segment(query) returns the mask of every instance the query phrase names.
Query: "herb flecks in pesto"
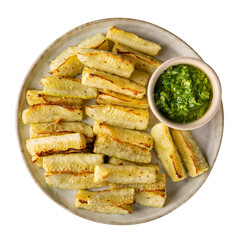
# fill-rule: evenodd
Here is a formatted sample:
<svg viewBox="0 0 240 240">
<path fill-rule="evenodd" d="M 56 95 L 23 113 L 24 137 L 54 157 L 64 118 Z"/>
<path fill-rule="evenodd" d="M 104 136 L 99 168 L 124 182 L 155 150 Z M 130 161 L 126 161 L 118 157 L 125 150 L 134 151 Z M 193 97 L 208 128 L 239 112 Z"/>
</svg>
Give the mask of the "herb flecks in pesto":
<svg viewBox="0 0 240 240">
<path fill-rule="evenodd" d="M 205 74 L 200 70 L 195 67 L 183 64 L 170 67 L 161 74 L 156 83 L 154 91 L 154 97 L 156 104 L 157 108 L 169 119 L 173 121 L 181 123 L 185 123 L 193 121 L 203 116 L 208 107 L 211 100 L 212 94 L 211 84 L 209 80 Z"/>
</svg>

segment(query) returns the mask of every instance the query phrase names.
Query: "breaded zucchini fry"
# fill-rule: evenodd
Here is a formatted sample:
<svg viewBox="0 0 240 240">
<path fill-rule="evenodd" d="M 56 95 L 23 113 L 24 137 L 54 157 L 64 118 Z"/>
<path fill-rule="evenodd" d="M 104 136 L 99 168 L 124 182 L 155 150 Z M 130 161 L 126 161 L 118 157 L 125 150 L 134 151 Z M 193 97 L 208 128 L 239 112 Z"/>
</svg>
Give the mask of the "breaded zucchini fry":
<svg viewBox="0 0 240 240">
<path fill-rule="evenodd" d="M 130 47 L 137 50 L 153 56 L 157 55 L 161 47 L 160 45 L 151 41 L 141 38 L 134 34 L 115 27 L 111 27 L 108 32 L 106 36 L 107 38 L 108 39 L 114 42 L 118 42 L 122 44 Z"/>
<path fill-rule="evenodd" d="M 146 89 L 141 85 L 135 83 L 127 79 L 101 71 L 85 67 L 83 70 L 82 77 L 82 83 L 90 87 L 94 87 L 100 89 L 109 90 L 135 98 L 141 98 L 145 95 L 146 91 Z"/>
<path fill-rule="evenodd" d="M 41 123 L 48 122 L 53 122 L 61 120 L 64 121 L 80 121 L 83 119 L 83 115 L 82 108 L 80 107 L 71 107 L 63 106 L 48 104 L 38 104 L 40 105 L 35 105 L 31 107 L 24 110 L 22 114 L 22 122 L 25 124 Z"/>
<path fill-rule="evenodd" d="M 123 58 L 118 55 L 113 54 L 109 52 L 101 50 L 89 49 L 80 49 L 78 52 L 78 59 L 87 66 L 91 68 L 93 68 L 107 72 L 118 75 L 122 77 L 129 78 L 134 70 L 134 62 L 130 60 L 126 59 Z"/>
<path fill-rule="evenodd" d="M 169 176 L 173 182 L 177 182 L 187 177 L 186 176 L 185 170 L 178 152 L 176 147 L 172 139 L 169 129 L 166 125 L 162 123 L 158 123 L 152 128 L 151 133 L 152 136 L 154 141 L 154 148 L 166 171 Z"/>
<path fill-rule="evenodd" d="M 118 43 L 115 43 L 113 48 L 112 51 L 114 54 L 118 54 L 122 56 L 126 59 L 132 60 L 135 64 L 135 67 L 147 72 L 147 73 L 152 74 L 162 63 L 162 62 L 155 58 L 147 55 L 138 51 L 125 46 Z"/>
<path fill-rule="evenodd" d="M 209 170 L 209 166 L 200 149 L 191 132 L 192 131 L 182 131 L 174 129 L 171 129 L 170 131 L 172 135 L 173 140 L 175 143 L 185 165 L 188 172 L 189 176 L 194 177 L 195 177 L 203 173 L 208 170 Z"/>
<path fill-rule="evenodd" d="M 94 176 L 94 181 L 97 182 L 104 182 L 121 184 L 125 184 L 150 183 L 154 183 L 156 180 L 156 173 L 155 168 L 151 167 L 147 167 L 130 165 L 119 165 L 105 164 L 95 165 Z"/>
<path fill-rule="evenodd" d="M 106 124 L 118 127 L 126 128 L 130 129 L 143 130 L 147 129 L 148 122 L 149 118 L 149 114 L 148 110 L 142 109 L 138 109 L 122 107 L 110 105 L 89 105 L 87 106 L 86 107 L 86 115 L 101 123 L 106 123 Z"/>
<path fill-rule="evenodd" d="M 69 97 L 87 99 L 95 98 L 97 95 L 97 89 L 89 86 L 83 85 L 81 79 L 60 78 L 54 77 L 55 76 L 50 76 L 48 77 L 44 77 L 41 79 L 41 83 L 44 87 L 44 93 L 49 95 L 63 97 Z"/>
<path fill-rule="evenodd" d="M 26 99 L 29 106 L 32 106 L 38 104 L 43 104 L 41 103 L 60 105 L 81 107 L 83 100 L 79 98 L 63 97 L 59 97 L 48 95 L 47 95 L 41 90 L 27 90 L 26 95 Z"/>
<path fill-rule="evenodd" d="M 142 163 L 137 163 L 122 159 L 115 157 L 110 157 L 108 161 L 109 164 L 120 165 L 132 165 L 143 166 L 147 166 L 154 167 L 156 171 L 156 173 L 158 173 L 159 175 L 160 171 L 159 165 L 155 164 L 147 163 L 148 164 Z"/>
<path fill-rule="evenodd" d="M 143 71 L 139 69 L 135 69 L 129 78 L 132 81 L 143 86 L 144 86 L 149 82 L 147 81 L 151 78 L 150 77 L 148 73 Z"/>
<path fill-rule="evenodd" d="M 134 203 L 135 201 L 134 188 L 125 188 L 123 189 L 114 189 L 99 191 L 95 192 L 87 190 L 81 190 L 78 192 L 76 196 L 79 201 L 83 203 L 87 203 L 91 205 L 115 205 L 119 206 L 120 205 L 130 205 Z"/>
<path fill-rule="evenodd" d="M 58 154 L 50 155 L 43 157 L 43 168 L 44 168 L 46 172 L 63 173 L 79 173 L 94 172 L 94 167 L 96 164 L 100 164 L 104 163 L 104 155 L 100 154 L 82 153 L 73 153 L 71 154 Z"/>
<path fill-rule="evenodd" d="M 139 147 L 138 146 L 123 142 L 121 142 L 118 140 L 113 138 L 109 135 L 98 135 L 94 143 L 94 147 L 93 152 L 96 153 L 104 154 L 109 156 L 113 156 L 131 161 L 141 163 L 150 163 L 151 161 L 151 153 L 149 150 Z"/>
<path fill-rule="evenodd" d="M 108 50 L 108 42 L 106 38 L 103 34 L 99 33 L 95 35 L 77 44 L 78 45 L 71 46 L 66 49 L 55 58 L 50 64 L 50 73 L 55 76 L 58 77 L 74 77 L 81 73 L 84 66 L 78 59 L 77 56 L 78 50 L 82 48 L 94 48 L 99 49 Z"/>
<path fill-rule="evenodd" d="M 99 123 L 95 120 L 93 127 L 93 131 L 95 135 L 109 135 L 113 138 L 120 142 L 124 143 L 128 143 L 145 149 L 150 150 L 152 149 L 153 145 L 153 140 L 150 134 L 146 132 L 141 131 L 131 130 L 115 127 L 109 126 L 103 123 Z"/>
<path fill-rule="evenodd" d="M 70 133 L 82 133 L 86 139 L 87 143 L 89 143 L 93 141 L 94 136 L 92 127 L 84 123 L 80 122 L 61 122 L 57 124 L 54 122 L 50 123 L 43 123 L 31 124 L 30 127 L 30 138 L 47 137 L 47 136 L 56 135 L 60 135 Z"/>
<path fill-rule="evenodd" d="M 133 212 L 133 208 L 132 205 L 123 205 L 119 206 L 109 205 L 91 205 L 87 203 L 83 203 L 76 198 L 75 204 L 76 208 L 80 208 L 92 211 L 93 212 L 103 213 L 110 214 L 130 214 Z"/>
<path fill-rule="evenodd" d="M 66 134 L 64 135 L 45 137 L 41 138 L 30 139 L 26 140 L 26 147 L 28 151 L 31 155 L 40 155 L 47 152 L 49 153 L 53 153 L 59 151 L 65 151 L 71 149 L 82 149 L 86 148 L 86 141 L 84 137 L 81 133 L 74 133 L 70 134 Z"/>
<path fill-rule="evenodd" d="M 100 88 L 98 95 L 96 99 L 96 103 L 99 104 L 108 104 L 120 106 L 136 108 L 147 109 L 149 105 L 148 102 L 147 97 L 145 96 L 142 98 L 141 99 L 133 98 L 130 97 L 122 94 L 117 93 L 107 90 L 101 90 Z"/>
<path fill-rule="evenodd" d="M 96 183 L 92 180 L 94 180 L 94 173 L 82 173 L 78 174 L 74 173 L 45 173 L 45 175 L 46 183 L 51 186 L 56 188 L 74 190 L 82 189 L 86 189 L 102 187 L 107 185 L 108 184 L 103 182 L 101 183 Z"/>
</svg>

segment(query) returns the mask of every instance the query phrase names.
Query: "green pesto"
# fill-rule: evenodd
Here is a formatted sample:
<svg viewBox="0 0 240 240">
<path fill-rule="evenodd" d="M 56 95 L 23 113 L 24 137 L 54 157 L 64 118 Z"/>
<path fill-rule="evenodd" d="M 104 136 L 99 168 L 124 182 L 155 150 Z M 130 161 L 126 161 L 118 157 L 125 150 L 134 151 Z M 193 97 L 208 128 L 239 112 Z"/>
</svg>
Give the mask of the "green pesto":
<svg viewBox="0 0 240 240">
<path fill-rule="evenodd" d="M 205 74 L 200 70 L 195 67 L 189 65 L 181 64 L 180 65 L 172 66 L 170 67 L 161 74 L 156 83 L 154 91 L 154 97 L 156 104 L 157 108 L 169 119 L 173 121 L 181 123 L 185 123 L 193 121 L 203 116 L 207 109 L 211 100 L 212 96 L 212 91 L 211 84 L 209 80 Z"/>
</svg>

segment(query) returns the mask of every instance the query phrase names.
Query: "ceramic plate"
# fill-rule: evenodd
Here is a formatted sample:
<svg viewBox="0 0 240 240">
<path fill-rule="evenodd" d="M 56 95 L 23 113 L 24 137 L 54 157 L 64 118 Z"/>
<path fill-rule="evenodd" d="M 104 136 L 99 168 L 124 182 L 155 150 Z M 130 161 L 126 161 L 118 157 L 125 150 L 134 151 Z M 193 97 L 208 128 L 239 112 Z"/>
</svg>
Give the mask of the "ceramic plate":
<svg viewBox="0 0 240 240">
<path fill-rule="evenodd" d="M 210 173 L 215 161 L 220 147 L 223 131 L 223 108 L 221 107 L 213 119 L 206 125 L 198 129 L 193 131 L 193 133 L 203 153 L 208 160 L 211 170 L 195 178 L 189 178 L 177 183 L 172 183 L 168 177 L 167 182 L 167 199 L 164 209 L 140 206 L 135 204 L 133 213 L 128 215 L 101 214 L 74 208 L 74 202 L 77 191 L 56 189 L 49 186 L 45 182 L 43 169 L 38 169 L 36 165 L 31 162 L 31 158 L 26 149 L 25 142 L 29 137 L 29 126 L 21 124 L 21 114 L 24 109 L 28 107 L 25 100 L 26 89 L 42 89 L 40 82 L 41 77 L 49 75 L 49 62 L 66 48 L 79 42 L 97 33 L 101 33 L 106 34 L 110 26 L 115 26 L 136 34 L 144 38 L 161 44 L 162 48 L 158 57 L 160 60 L 165 61 L 173 57 L 182 56 L 187 56 L 201 59 L 199 55 L 188 45 L 176 36 L 168 31 L 155 25 L 139 20 L 120 18 L 115 18 L 111 19 L 105 19 L 92 22 L 82 25 L 70 31 L 59 38 L 54 42 L 40 55 L 31 68 L 24 81 L 19 98 L 17 114 L 17 124 L 19 141 L 24 160 L 33 178 L 42 190 L 53 200 L 71 212 L 83 218 L 98 222 L 109 224 L 135 224 L 149 221 L 163 216 L 177 208 L 185 202 L 200 188 L 207 178 Z M 159 121 L 154 116 L 150 111 L 149 130 Z M 152 151 L 152 162 L 159 162 L 154 151 Z M 85 117 L 84 122 L 90 124 L 94 123 L 92 119 Z M 94 103 L 95 99 L 90 101 L 84 101 L 87 103 Z M 164 171 L 160 163 L 160 168 Z"/>
</svg>

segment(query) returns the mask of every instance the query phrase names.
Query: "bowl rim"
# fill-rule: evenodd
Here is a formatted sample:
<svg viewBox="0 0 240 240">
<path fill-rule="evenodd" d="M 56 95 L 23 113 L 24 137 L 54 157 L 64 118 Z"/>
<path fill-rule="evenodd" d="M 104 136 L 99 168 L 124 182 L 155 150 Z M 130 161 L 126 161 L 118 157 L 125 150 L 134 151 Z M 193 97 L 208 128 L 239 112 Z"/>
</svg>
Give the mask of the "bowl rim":
<svg viewBox="0 0 240 240">
<path fill-rule="evenodd" d="M 157 68 L 149 80 L 147 94 L 149 105 L 153 113 L 157 119 L 165 124 L 170 127 L 181 130 L 192 130 L 201 127 L 209 122 L 215 115 L 220 107 L 222 94 L 221 84 L 219 79 L 216 73 L 208 64 L 201 60 L 196 58 L 190 57 L 181 56 L 179 57 L 175 57 L 170 59 L 166 61 Z M 211 103 L 209 107 L 202 117 L 198 119 L 188 123 L 180 123 L 172 121 L 165 117 L 158 109 L 155 102 L 153 94 L 155 86 L 159 76 L 168 68 L 171 66 L 179 65 L 180 64 L 184 64 L 196 67 L 200 70 L 205 73 L 211 83 L 212 87 L 212 95 Z"/>
</svg>

